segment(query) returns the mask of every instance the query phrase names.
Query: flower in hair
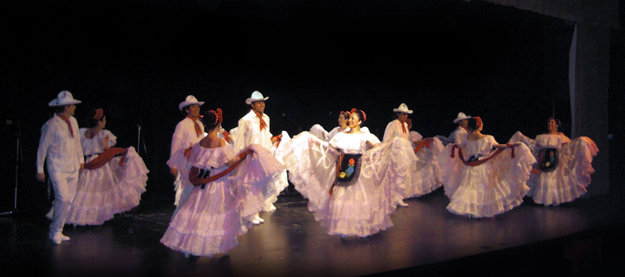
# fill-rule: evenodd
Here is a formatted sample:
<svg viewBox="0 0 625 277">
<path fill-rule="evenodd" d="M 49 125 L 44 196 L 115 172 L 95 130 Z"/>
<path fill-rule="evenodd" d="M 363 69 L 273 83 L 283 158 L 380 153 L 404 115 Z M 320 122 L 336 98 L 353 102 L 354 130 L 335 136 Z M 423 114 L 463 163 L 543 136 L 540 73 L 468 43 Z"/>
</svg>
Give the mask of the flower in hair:
<svg viewBox="0 0 625 277">
<path fill-rule="evenodd" d="M 217 126 L 219 121 L 219 116 L 218 112 L 217 112 L 214 110 L 209 110 L 209 112 L 215 115 L 215 118 L 214 125 Z"/>
<path fill-rule="evenodd" d="M 483 126 L 483 123 L 481 117 L 477 116 L 474 116 L 476 117 L 472 117 L 476 120 L 477 126 L 478 128 Z"/>
<path fill-rule="evenodd" d="M 103 109 L 101 108 L 97 108 L 96 107 L 95 112 L 93 119 L 100 121 L 102 118 L 104 114 L 103 113 Z"/>
<path fill-rule="evenodd" d="M 351 111 L 353 113 L 359 111 L 362 116 L 362 118 L 361 118 L 363 122 L 366 121 L 366 114 L 363 110 L 355 109 L 357 108 L 352 108 Z"/>
<path fill-rule="evenodd" d="M 218 115 L 218 124 L 221 124 L 223 121 L 223 112 L 221 108 L 217 108 L 216 110 Z"/>
</svg>

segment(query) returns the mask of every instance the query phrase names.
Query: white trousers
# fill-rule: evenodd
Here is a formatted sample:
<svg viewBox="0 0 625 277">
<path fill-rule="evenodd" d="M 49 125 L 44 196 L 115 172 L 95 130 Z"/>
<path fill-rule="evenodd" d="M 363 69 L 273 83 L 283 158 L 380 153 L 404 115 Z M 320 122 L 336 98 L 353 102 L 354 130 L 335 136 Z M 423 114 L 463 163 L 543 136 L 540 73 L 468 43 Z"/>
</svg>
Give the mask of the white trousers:
<svg viewBox="0 0 625 277">
<path fill-rule="evenodd" d="M 75 197 L 79 173 L 78 171 L 69 173 L 65 172 L 52 172 L 48 171 L 49 175 L 55 195 L 53 210 L 54 210 L 51 224 L 50 225 L 50 234 L 53 235 L 58 232 L 62 232 L 65 222 L 69 216 L 69 212 L 74 198 Z"/>
</svg>

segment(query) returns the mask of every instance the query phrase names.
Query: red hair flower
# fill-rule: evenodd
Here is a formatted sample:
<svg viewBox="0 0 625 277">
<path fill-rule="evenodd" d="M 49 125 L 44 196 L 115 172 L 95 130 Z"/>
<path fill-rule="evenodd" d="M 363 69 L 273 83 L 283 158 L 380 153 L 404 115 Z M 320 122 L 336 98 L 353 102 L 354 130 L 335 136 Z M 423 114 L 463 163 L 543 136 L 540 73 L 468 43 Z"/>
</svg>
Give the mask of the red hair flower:
<svg viewBox="0 0 625 277">
<path fill-rule="evenodd" d="M 357 108 L 352 108 L 351 111 L 351 113 L 353 113 L 357 111 L 359 111 L 362 116 L 362 118 L 361 118 L 364 123 L 366 120 L 366 114 L 363 110 L 355 109 Z"/>
<path fill-rule="evenodd" d="M 101 108 L 97 108 L 96 107 L 94 116 L 93 118 L 98 121 L 100 121 L 104 115 L 103 113 L 103 109 Z"/>
<path fill-rule="evenodd" d="M 214 125 L 217 126 L 219 122 L 219 119 L 220 117 L 218 112 L 214 110 L 209 110 L 209 113 L 211 113 L 215 115 L 215 118 Z"/>
<path fill-rule="evenodd" d="M 477 126 L 479 128 L 483 126 L 483 123 L 481 117 L 477 116 L 474 116 L 476 117 L 472 117 L 476 120 Z"/>
</svg>

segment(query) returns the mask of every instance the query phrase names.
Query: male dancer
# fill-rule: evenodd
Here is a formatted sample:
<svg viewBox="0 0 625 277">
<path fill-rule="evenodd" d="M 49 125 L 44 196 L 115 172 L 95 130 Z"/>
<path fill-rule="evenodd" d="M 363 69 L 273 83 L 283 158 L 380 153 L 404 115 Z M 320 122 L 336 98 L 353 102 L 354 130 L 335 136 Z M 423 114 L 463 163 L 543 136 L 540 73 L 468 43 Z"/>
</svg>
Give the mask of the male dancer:
<svg viewBox="0 0 625 277">
<path fill-rule="evenodd" d="M 246 104 L 251 105 L 251 110 L 239 120 L 237 129 L 230 134 L 234 136 L 234 148 L 235 152 L 240 151 L 251 144 L 258 144 L 273 152 L 273 143 L 279 140 L 281 136 L 272 137 L 270 130 L 270 117 L 264 113 L 265 107 L 265 101 L 270 97 L 265 97 L 258 91 L 254 91 L 250 97 L 246 99 Z M 287 175 L 286 177 L 286 169 L 281 175 L 279 179 L 274 183 L 276 194 L 270 197 L 266 200 L 266 206 L 265 211 L 272 211 L 276 209 L 273 204 L 277 199 L 277 194 L 288 186 Z M 249 220 L 256 225 L 265 221 L 256 214 Z"/>
<path fill-rule="evenodd" d="M 43 166 L 45 160 L 47 169 L 55 195 L 52 220 L 49 231 L 49 237 L 56 245 L 71 239 L 62 233 L 66 221 L 75 195 L 79 172 L 84 166 L 84 159 L 77 120 L 73 117 L 76 107 L 82 101 L 74 99 L 70 91 L 64 90 L 58 94 L 56 98 L 49 102 L 49 106 L 54 108 L 54 115 L 42 127 L 36 162 L 38 180 L 44 182 L 46 177 Z"/>
<path fill-rule="evenodd" d="M 182 187 L 184 183 L 180 178 L 185 178 L 188 170 L 187 165 L 187 160 L 189 156 L 191 147 L 198 142 L 204 137 L 204 127 L 200 119 L 200 106 L 204 104 L 204 101 L 198 101 L 194 95 L 188 95 L 184 101 L 179 104 L 179 109 L 186 117 L 177 124 L 172 139 L 170 157 L 166 164 L 170 167 L 170 173 L 177 178 L 174 184 L 176 193 L 174 205 L 181 206 L 191 191 L 192 187 L 186 188 Z"/>
<path fill-rule="evenodd" d="M 383 142 L 391 142 L 395 137 L 399 137 L 410 141 L 410 127 L 407 121 L 409 115 L 413 113 L 408 107 L 405 103 L 401 103 L 398 108 L 394 108 L 393 111 L 397 115 L 397 119 L 390 122 L 387 126 L 385 130 L 383 138 Z M 397 205 L 404 207 L 409 205 L 402 200 L 404 199 L 396 199 Z"/>
<path fill-rule="evenodd" d="M 462 112 L 459 112 L 456 119 L 453 122 L 459 126 L 452 132 L 448 138 L 449 143 L 458 143 L 457 139 L 463 136 L 460 135 L 463 134 L 467 134 L 468 126 L 468 120 L 472 117 L 466 115 Z"/>
<path fill-rule="evenodd" d="M 407 105 L 405 103 L 401 103 L 398 108 L 393 109 L 393 112 L 397 114 L 397 119 L 390 122 L 387 126 L 384 133 L 383 140 L 384 142 L 388 142 L 392 141 L 396 137 L 400 137 L 409 140 L 409 134 L 410 130 L 408 126 L 407 120 L 409 115 L 413 113 L 413 111 L 408 109 Z"/>
</svg>

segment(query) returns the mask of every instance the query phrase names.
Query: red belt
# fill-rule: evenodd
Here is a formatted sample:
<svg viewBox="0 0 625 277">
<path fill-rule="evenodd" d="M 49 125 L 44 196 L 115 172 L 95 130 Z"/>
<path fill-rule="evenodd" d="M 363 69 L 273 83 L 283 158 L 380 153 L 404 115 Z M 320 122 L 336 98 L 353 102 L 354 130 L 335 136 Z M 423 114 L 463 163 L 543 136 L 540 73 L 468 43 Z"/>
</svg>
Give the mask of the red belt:
<svg viewBox="0 0 625 277">
<path fill-rule="evenodd" d="M 116 156 L 116 155 L 123 154 L 118 164 L 123 167 L 125 159 L 127 152 L 127 148 L 113 147 L 113 148 L 109 148 L 97 157 L 89 162 L 85 164 L 84 168 L 91 170 L 97 169 L 103 166 Z"/>
<path fill-rule="evenodd" d="M 498 155 L 508 148 L 511 149 L 511 159 L 515 158 L 514 147 L 518 146 L 518 144 L 509 144 L 504 148 L 503 148 L 496 150 L 493 154 L 486 158 L 479 160 L 468 162 L 465 160 L 463 154 L 461 150 L 457 145 L 453 145 L 450 156 L 451 158 L 455 158 L 455 150 L 458 149 L 458 154 L 459 158 L 465 165 L 470 166 L 478 166 L 484 163 Z"/>
<path fill-rule="evenodd" d="M 189 174 L 189 179 L 191 183 L 195 186 L 201 186 L 208 183 L 212 182 L 232 172 L 235 168 L 239 166 L 241 162 L 245 159 L 248 153 L 244 152 L 239 155 L 240 160 L 235 163 L 224 171 L 214 175 L 206 178 L 202 178 L 198 177 L 198 172 L 199 174 L 200 169 L 196 167 L 191 167 Z"/>
</svg>

